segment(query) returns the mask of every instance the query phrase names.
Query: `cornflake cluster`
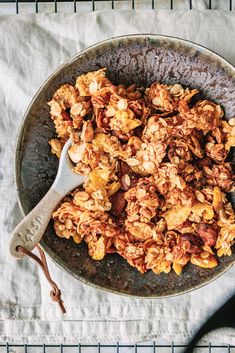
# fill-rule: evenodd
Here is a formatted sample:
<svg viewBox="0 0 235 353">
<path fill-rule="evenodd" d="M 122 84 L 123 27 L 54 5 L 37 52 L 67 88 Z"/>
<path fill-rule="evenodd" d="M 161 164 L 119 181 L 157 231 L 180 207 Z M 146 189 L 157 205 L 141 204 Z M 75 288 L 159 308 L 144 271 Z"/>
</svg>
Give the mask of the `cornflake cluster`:
<svg viewBox="0 0 235 353">
<path fill-rule="evenodd" d="M 52 216 L 56 233 L 59 237 L 72 238 L 77 244 L 83 240 L 87 243 L 90 256 L 95 260 L 100 260 L 107 254 L 116 252 L 127 260 L 129 264 L 143 273 L 150 269 L 157 274 L 170 272 L 172 268 L 178 275 L 188 262 L 204 268 L 212 268 L 218 265 L 218 257 L 232 254 L 231 248 L 235 241 L 235 221 L 233 208 L 224 194 L 233 190 L 234 178 L 230 164 L 225 161 L 231 146 L 235 146 L 235 117 L 228 122 L 222 120 L 224 113 L 220 106 L 208 100 L 196 100 L 199 92 L 195 89 L 183 88 L 180 84 L 166 85 L 156 82 L 146 89 L 138 88 L 134 85 L 126 87 L 122 84 L 115 86 L 106 76 L 104 68 L 78 77 L 75 86 L 65 84 L 57 90 L 49 103 L 58 138 L 50 140 L 52 152 L 59 158 L 63 146 L 67 139 L 71 138 L 73 143 L 68 153 L 75 165 L 74 172 L 88 176 L 82 188 L 77 189 L 64 199 Z"/>
</svg>

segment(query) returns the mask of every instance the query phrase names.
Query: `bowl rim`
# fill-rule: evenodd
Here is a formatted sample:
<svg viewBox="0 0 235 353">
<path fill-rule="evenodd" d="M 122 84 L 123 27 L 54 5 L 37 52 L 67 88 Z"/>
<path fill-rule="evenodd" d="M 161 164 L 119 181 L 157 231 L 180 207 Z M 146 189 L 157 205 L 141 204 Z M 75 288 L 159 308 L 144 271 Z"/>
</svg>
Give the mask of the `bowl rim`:
<svg viewBox="0 0 235 353">
<path fill-rule="evenodd" d="M 136 40 L 140 39 L 144 40 L 149 39 L 155 41 L 165 40 L 174 43 L 180 43 L 191 49 L 197 49 L 208 56 L 212 56 L 214 60 L 221 63 L 225 68 L 229 68 L 231 70 L 231 74 L 235 77 L 235 67 L 227 60 L 222 56 L 214 51 L 204 46 L 191 41 L 176 37 L 167 35 L 143 33 L 144 34 L 131 34 L 112 37 L 95 43 L 83 49 L 59 65 L 40 86 L 34 95 L 27 108 L 19 125 L 15 144 L 14 165 L 14 178 L 18 204 L 23 216 L 26 215 L 20 193 L 20 173 L 21 169 L 19 161 L 20 161 L 20 157 L 21 143 L 22 143 L 25 131 L 25 123 L 37 97 L 43 92 L 44 88 L 54 76 L 81 56 L 85 55 L 88 52 L 99 47 L 104 44 L 110 44 L 115 42 L 119 43 L 123 40 L 130 39 Z M 217 279 L 230 269 L 235 263 L 235 261 L 230 264 L 220 272 L 208 280 L 207 279 L 201 283 L 176 293 L 164 295 L 151 295 L 145 296 L 123 292 L 104 286 L 98 285 L 66 268 L 66 264 L 61 260 L 59 256 L 52 251 L 43 240 L 43 237 L 39 244 L 56 266 L 68 274 L 68 275 L 84 284 L 100 290 L 127 297 L 146 299 L 161 299 L 173 297 L 185 294 L 205 286 Z"/>
</svg>

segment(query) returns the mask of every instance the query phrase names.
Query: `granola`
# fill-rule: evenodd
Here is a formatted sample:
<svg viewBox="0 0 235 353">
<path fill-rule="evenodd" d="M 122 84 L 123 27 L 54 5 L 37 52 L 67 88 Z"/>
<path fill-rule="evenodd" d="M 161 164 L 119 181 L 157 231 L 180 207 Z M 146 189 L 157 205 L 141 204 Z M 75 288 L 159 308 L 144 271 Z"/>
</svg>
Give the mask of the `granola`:
<svg viewBox="0 0 235 353">
<path fill-rule="evenodd" d="M 223 119 L 224 113 L 221 106 L 209 100 L 198 99 L 198 90 L 183 87 L 179 84 L 169 85 L 157 82 L 146 88 L 136 86 L 114 85 L 106 75 L 106 68 L 79 76 L 74 85 L 65 84 L 57 90 L 49 103 L 51 117 L 55 126 L 56 136 L 49 141 L 52 153 L 59 158 L 64 144 L 69 137 L 73 141 L 68 154 L 74 164 L 74 172 L 87 176 L 85 183 L 65 198 L 53 213 L 54 227 L 57 235 L 67 239 L 71 238 L 78 244 L 83 241 L 87 243 L 89 255 L 95 260 L 102 260 L 106 254 L 118 252 L 130 265 L 143 273 L 151 269 L 155 274 L 168 273 L 173 269 L 178 276 L 188 263 L 205 268 L 212 268 L 218 265 L 220 257 L 231 255 L 235 237 L 235 215 L 231 204 L 225 194 L 234 190 L 234 178 L 231 166 L 226 160 L 231 147 L 235 145 L 235 117 L 228 122 Z"/>
</svg>

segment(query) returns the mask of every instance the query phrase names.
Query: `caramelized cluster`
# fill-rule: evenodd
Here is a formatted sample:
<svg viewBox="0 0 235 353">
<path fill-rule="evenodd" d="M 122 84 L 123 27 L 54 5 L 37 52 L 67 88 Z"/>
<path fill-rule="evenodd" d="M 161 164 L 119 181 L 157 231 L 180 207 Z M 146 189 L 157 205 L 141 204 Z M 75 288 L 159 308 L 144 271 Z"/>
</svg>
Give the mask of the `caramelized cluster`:
<svg viewBox="0 0 235 353">
<path fill-rule="evenodd" d="M 73 191 L 58 207 L 52 215 L 56 234 L 67 239 L 71 237 L 77 244 L 83 240 L 87 243 L 90 256 L 95 260 L 101 260 L 106 254 L 117 252 L 142 273 L 150 269 L 157 274 L 168 273 L 172 268 L 178 275 L 189 261 L 195 265 L 207 268 L 212 268 L 218 265 L 218 257 L 231 254 L 231 248 L 235 241 L 235 220 L 233 208 L 224 194 L 233 190 L 234 178 L 230 164 L 225 161 L 231 147 L 235 145 L 235 119 L 231 119 L 228 124 L 223 118 L 223 111 L 220 106 L 208 100 L 197 100 L 199 91 L 185 88 L 178 84 L 166 85 L 156 82 L 146 89 L 138 88 L 134 85 L 127 87 L 121 84 L 116 86 L 106 77 L 105 68 L 78 77 L 75 86 L 67 84 L 58 89 L 49 103 L 57 135 L 50 143 L 52 151 L 59 158 L 63 145 L 69 137 L 73 143 L 69 151 L 70 157 L 75 164 L 74 172 L 88 176 L 83 187 Z"/>
</svg>

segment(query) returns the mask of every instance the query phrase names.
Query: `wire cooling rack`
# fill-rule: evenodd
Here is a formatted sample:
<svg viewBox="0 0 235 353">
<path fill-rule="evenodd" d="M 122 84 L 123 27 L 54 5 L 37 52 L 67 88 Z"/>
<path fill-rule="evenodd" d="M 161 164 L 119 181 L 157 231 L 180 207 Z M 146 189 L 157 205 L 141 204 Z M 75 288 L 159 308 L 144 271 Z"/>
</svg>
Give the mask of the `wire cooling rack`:
<svg viewBox="0 0 235 353">
<path fill-rule="evenodd" d="M 59 345 L 44 345 L 46 344 L 38 345 L 12 345 L 7 343 L 0 345 L 0 353 L 87 353 L 154 353 L 181 353 L 187 345 L 173 344 L 175 343 L 167 344 L 159 344 L 155 342 L 144 344 L 123 344 L 119 343 L 115 344 L 104 344 L 98 343 L 97 345 L 87 344 L 68 345 L 64 344 Z M 193 352 L 198 353 L 235 353 L 235 346 L 229 345 L 217 345 L 209 343 L 208 345 L 198 345 Z"/>
<path fill-rule="evenodd" d="M 175 10 L 180 9 L 186 9 L 190 10 L 197 9 L 198 0 L 0 0 L 0 14 L 37 13 L 77 12 L 81 14 L 87 12 L 105 9 L 165 9 Z M 188 346 L 184 344 L 176 344 L 173 342 L 169 344 L 165 344 L 154 342 L 148 342 L 143 344 L 124 344 L 120 343 L 112 344 L 105 344 L 101 343 L 93 344 L 79 344 L 74 345 L 64 344 L 0 344 L 0 353 L 181 353 Z M 213 343 L 208 343 L 195 346 L 194 353 L 235 353 L 235 345 L 217 345 Z M 203 0 L 208 10 L 216 10 L 221 9 L 231 11 L 235 10 L 235 0 Z"/>
<path fill-rule="evenodd" d="M 197 9 L 199 0 L 0 0 L 0 14 L 26 13 L 65 12 L 75 12 L 84 13 L 92 11 L 107 9 L 169 9 L 173 10 L 182 9 Z M 203 2 L 208 9 L 215 10 L 220 9 L 232 11 L 234 7 L 235 0 L 204 0 Z"/>
</svg>

